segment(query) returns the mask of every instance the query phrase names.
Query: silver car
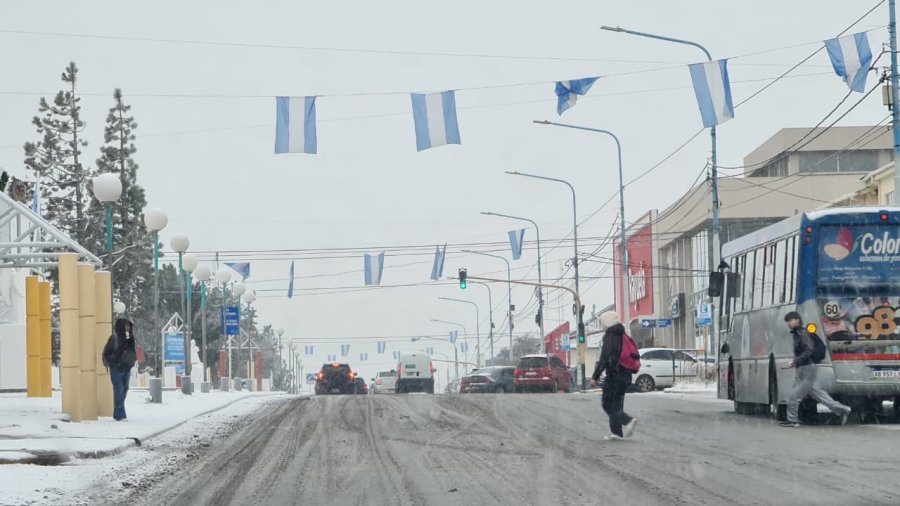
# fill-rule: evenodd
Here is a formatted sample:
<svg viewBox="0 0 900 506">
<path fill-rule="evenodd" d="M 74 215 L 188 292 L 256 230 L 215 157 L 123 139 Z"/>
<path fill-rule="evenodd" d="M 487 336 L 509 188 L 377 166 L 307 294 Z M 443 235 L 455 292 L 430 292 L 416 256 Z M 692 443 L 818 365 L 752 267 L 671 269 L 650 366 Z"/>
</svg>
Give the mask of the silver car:
<svg viewBox="0 0 900 506">
<path fill-rule="evenodd" d="M 376 377 L 372 380 L 374 384 L 372 391 L 373 394 L 394 393 L 397 378 L 395 369 L 388 371 L 382 371 L 378 373 Z"/>
</svg>

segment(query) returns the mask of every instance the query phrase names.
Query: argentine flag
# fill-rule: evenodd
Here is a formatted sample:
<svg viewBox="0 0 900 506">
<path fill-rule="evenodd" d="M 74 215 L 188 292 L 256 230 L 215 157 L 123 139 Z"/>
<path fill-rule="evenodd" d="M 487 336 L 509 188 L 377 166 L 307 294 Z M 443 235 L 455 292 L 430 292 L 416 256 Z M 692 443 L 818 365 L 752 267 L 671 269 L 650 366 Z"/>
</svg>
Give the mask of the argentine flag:
<svg viewBox="0 0 900 506">
<path fill-rule="evenodd" d="M 713 61 L 688 65 L 704 127 L 710 128 L 734 118 L 734 112 L 727 69 L 727 59 Z"/>
<path fill-rule="evenodd" d="M 438 93 L 426 94 L 411 94 L 417 149 L 419 151 L 447 144 L 461 144 L 456 112 L 455 94 L 453 90 Z"/>
<path fill-rule="evenodd" d="M 399 351 L 394 351 L 393 354 L 393 359 L 395 360 L 399 360 L 401 355 L 401 352 Z"/>
<path fill-rule="evenodd" d="M 863 32 L 825 41 L 825 46 L 836 74 L 844 79 L 851 91 L 864 92 L 869 69 L 873 58 L 866 33 Z"/>
<path fill-rule="evenodd" d="M 341 345 L 341 355 L 342 357 L 346 357 L 349 353 L 350 349 L 350 345 L 348 344 L 344 344 L 346 345 Z"/>
<path fill-rule="evenodd" d="M 458 331 L 449 331 L 449 340 L 451 344 L 455 344 L 457 340 L 458 335 Z"/>
<path fill-rule="evenodd" d="M 439 246 L 436 247 L 435 258 L 434 257 L 433 267 L 430 279 L 435 281 L 440 279 L 443 275 L 443 271 L 444 267 L 446 250 L 446 243 L 442 248 Z"/>
<path fill-rule="evenodd" d="M 385 352 L 386 348 L 386 341 L 379 341 L 377 344 L 377 350 L 379 354 L 383 354 Z"/>
<path fill-rule="evenodd" d="M 316 112 L 315 103 L 316 97 L 276 97 L 276 105 L 277 111 L 275 153 L 302 153 L 315 154 L 317 150 L 316 129 Z"/>
<path fill-rule="evenodd" d="M 313 355 L 314 353 L 314 346 L 310 345 L 305 345 L 304 349 L 305 355 Z"/>
<path fill-rule="evenodd" d="M 587 93 L 598 78 L 592 77 L 573 80 L 562 81 L 556 82 L 555 93 L 558 98 L 558 102 L 557 111 L 559 115 L 575 105 L 579 95 L 583 96 Z"/>
<path fill-rule="evenodd" d="M 364 271 L 365 285 L 380 285 L 384 264 L 384 252 L 376 255 L 364 254 L 365 264 Z"/>
<path fill-rule="evenodd" d="M 508 232 L 512 253 L 513 260 L 518 260 L 521 256 L 522 248 L 524 237 L 525 229 L 518 230 L 513 230 Z"/>
</svg>

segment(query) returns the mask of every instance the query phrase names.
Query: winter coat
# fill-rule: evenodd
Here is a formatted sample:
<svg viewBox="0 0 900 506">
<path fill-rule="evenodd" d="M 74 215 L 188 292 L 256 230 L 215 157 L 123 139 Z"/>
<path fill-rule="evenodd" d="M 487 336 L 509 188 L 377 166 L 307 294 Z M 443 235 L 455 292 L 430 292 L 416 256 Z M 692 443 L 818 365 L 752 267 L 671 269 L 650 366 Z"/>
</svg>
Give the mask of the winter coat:
<svg viewBox="0 0 900 506">
<path fill-rule="evenodd" d="M 135 341 L 133 335 L 134 330 L 132 322 L 126 319 L 121 318 L 116 320 L 114 330 L 114 334 L 110 336 L 104 348 L 102 356 L 104 364 L 109 368 L 113 370 L 130 370 L 134 365 L 136 361 L 136 356 Z M 128 326 L 132 327 L 131 335 L 127 331 Z"/>
<path fill-rule="evenodd" d="M 812 357 L 813 353 L 813 345 L 811 335 L 801 326 L 791 330 L 793 340 L 794 352 L 795 357 L 794 362 L 795 367 L 799 367 L 807 365 L 813 365 Z"/>
<path fill-rule="evenodd" d="M 592 379 L 596 382 L 605 370 L 608 377 L 615 376 L 632 376 L 628 372 L 623 369 L 620 364 L 620 359 L 622 348 L 622 341 L 625 330 L 623 325 L 619 323 L 608 327 L 602 339 L 600 358 L 596 364 Z"/>
</svg>

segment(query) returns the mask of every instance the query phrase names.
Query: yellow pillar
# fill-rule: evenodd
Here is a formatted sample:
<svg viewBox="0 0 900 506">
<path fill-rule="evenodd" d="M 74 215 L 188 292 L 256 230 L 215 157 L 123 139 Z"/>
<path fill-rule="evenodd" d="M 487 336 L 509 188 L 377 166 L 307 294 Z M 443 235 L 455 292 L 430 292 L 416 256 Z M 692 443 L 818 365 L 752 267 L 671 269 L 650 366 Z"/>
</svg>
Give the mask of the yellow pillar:
<svg viewBox="0 0 900 506">
<path fill-rule="evenodd" d="M 78 296 L 78 277 L 77 258 L 74 253 L 64 253 L 59 256 L 59 301 L 60 323 L 60 353 L 61 369 L 60 380 L 62 392 L 62 411 L 69 415 L 72 421 L 77 422 L 82 421 L 80 373 L 79 315 Z"/>
<path fill-rule="evenodd" d="M 40 349 L 41 397 L 52 397 L 52 349 L 51 326 L 51 282 L 43 281 L 39 283 L 40 307 Z"/>
<path fill-rule="evenodd" d="M 37 397 L 41 396 L 40 351 L 40 315 L 39 282 L 37 276 L 25 276 L 26 339 L 27 397 Z"/>
<path fill-rule="evenodd" d="M 113 417 L 113 391 L 108 371 L 102 362 L 102 351 L 109 337 L 112 333 L 112 308 L 111 285 L 111 274 L 107 271 L 99 271 L 95 273 L 96 328 L 95 332 L 96 340 L 97 408 L 99 417 Z"/>
<path fill-rule="evenodd" d="M 96 333 L 95 310 L 96 302 L 94 265 L 82 262 L 78 267 L 79 333 L 81 386 L 82 420 L 97 420 L 97 374 L 96 370 L 97 356 L 102 349 L 98 352 L 96 342 Z"/>
</svg>

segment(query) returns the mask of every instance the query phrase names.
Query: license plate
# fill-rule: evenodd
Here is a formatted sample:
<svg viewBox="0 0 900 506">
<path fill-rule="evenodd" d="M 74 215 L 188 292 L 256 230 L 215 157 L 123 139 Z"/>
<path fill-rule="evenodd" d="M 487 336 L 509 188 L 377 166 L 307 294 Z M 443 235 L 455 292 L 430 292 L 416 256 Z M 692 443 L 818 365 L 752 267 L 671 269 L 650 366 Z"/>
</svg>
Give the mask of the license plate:
<svg viewBox="0 0 900 506">
<path fill-rule="evenodd" d="M 533 376 L 537 375 L 537 372 L 526 372 L 526 375 L 529 376 Z"/>
<path fill-rule="evenodd" d="M 875 370 L 873 373 L 874 378 L 900 378 L 900 370 L 896 369 L 882 369 L 880 370 Z"/>
</svg>

